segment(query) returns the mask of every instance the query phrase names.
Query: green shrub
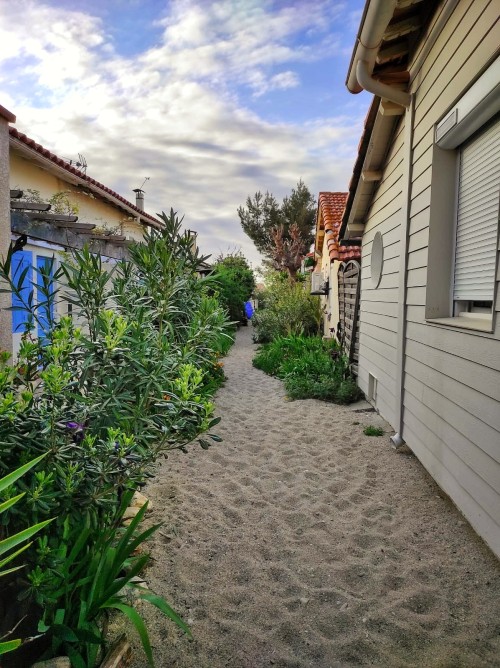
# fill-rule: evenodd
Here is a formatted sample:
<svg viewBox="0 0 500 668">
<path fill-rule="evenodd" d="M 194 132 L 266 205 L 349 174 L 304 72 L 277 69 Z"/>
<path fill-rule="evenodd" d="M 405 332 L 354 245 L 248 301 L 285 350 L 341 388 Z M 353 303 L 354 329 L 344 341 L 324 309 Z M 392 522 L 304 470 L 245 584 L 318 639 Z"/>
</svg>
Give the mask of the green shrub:
<svg viewBox="0 0 500 668">
<path fill-rule="evenodd" d="M 214 278 L 216 282 L 218 297 L 221 303 L 227 310 L 230 320 L 237 323 L 241 321 L 244 315 L 244 303 L 250 299 L 255 287 L 255 280 L 253 272 L 244 256 L 239 252 L 230 254 L 225 257 L 219 257 L 214 265 Z"/>
<path fill-rule="evenodd" d="M 291 281 L 287 275 L 277 272 L 267 274 L 267 289 L 261 296 L 259 300 L 259 308 L 253 316 L 252 321 L 254 328 L 254 340 L 258 343 L 264 343 L 272 341 L 279 337 L 295 334 L 313 335 L 318 333 L 321 319 L 319 298 L 310 295 L 305 284 Z"/>
<path fill-rule="evenodd" d="M 364 428 L 363 433 L 368 436 L 381 436 L 385 433 L 383 429 L 372 425 L 368 425 L 368 426 Z"/>
<path fill-rule="evenodd" d="M 290 336 L 279 337 L 270 343 L 262 345 L 253 360 L 254 366 L 269 374 L 283 379 L 288 397 L 292 399 L 300 399 L 313 398 L 342 404 L 354 402 L 362 394 L 350 373 L 346 360 L 342 358 L 334 358 L 332 354 L 336 349 L 336 344 L 332 341 L 325 341 L 319 337 Z"/>
<path fill-rule="evenodd" d="M 40 455 L 47 454 L 41 463 L 2 493 L 0 503 L 24 495 L 3 513 L 0 539 L 10 537 L 28 526 L 55 517 L 25 554 L 26 568 L 16 575 L 16 594 L 32 604 L 31 614 L 43 615 L 44 633 L 51 638 L 61 625 L 61 611 L 64 607 L 64 625 L 75 635 L 74 622 L 79 602 L 78 585 L 82 571 L 71 571 L 62 583 L 60 576 L 78 536 L 85 535 L 81 568 L 98 558 L 103 534 L 114 544 L 122 499 L 153 475 L 156 459 L 174 449 L 183 449 L 195 438 L 204 449 L 221 438 L 213 434 L 198 438 L 217 423 L 211 396 L 224 379 L 220 358 L 233 341 L 225 310 L 211 294 L 211 280 L 197 280 L 195 270 L 202 258 L 193 254 L 189 235 L 180 233 L 180 222 L 172 210 L 169 217 L 163 214 L 164 229 L 145 234 L 144 243 L 130 246 L 130 260 L 109 268 L 87 249 L 76 251 L 54 272 L 45 267 L 37 278 L 39 303 L 33 299 L 34 289 L 22 290 L 22 277 L 10 277 L 11 252 L 0 267 L 3 292 L 14 292 L 29 313 L 18 357 L 11 366 L 7 353 L 0 356 L 0 473 L 10 471 Z M 72 317 L 55 317 L 60 299 L 73 304 Z M 32 334 L 38 323 L 48 332 L 43 341 Z M 101 568 L 106 570 L 110 564 L 104 558 Z M 92 621 L 99 625 L 101 610 Z"/>
</svg>

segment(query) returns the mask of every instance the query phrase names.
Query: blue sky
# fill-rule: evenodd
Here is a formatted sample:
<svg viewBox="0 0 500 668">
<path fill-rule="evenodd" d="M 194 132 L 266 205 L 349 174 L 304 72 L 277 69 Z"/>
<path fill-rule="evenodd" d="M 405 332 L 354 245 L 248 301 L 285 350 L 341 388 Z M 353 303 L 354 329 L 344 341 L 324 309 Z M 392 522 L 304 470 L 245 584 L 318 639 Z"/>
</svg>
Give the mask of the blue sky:
<svg viewBox="0 0 500 668">
<path fill-rule="evenodd" d="M 240 248 L 255 267 L 259 262 L 259 255 L 241 229 L 236 209 L 254 192 L 270 190 L 279 200 L 302 178 L 317 198 L 318 191 L 347 189 L 370 96 L 365 93 L 355 96 L 347 93 L 344 82 L 363 6 L 362 0 L 24 0 L 14 3 L 0 3 L 0 102 L 17 116 L 16 127 L 63 157 L 86 156 L 89 174 L 133 201 L 133 191 L 147 176 L 146 209 L 153 214 L 172 207 L 185 217 L 186 227 L 198 230 L 201 251 L 216 254 Z"/>
</svg>

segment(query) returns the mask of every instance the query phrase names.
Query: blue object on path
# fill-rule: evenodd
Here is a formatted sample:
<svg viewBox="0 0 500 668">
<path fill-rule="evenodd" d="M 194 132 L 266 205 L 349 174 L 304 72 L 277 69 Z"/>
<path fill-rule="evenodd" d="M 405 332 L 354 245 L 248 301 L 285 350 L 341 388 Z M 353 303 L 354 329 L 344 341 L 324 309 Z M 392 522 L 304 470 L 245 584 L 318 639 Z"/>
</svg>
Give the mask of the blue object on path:
<svg viewBox="0 0 500 668">
<path fill-rule="evenodd" d="M 248 301 L 244 303 L 244 307 L 245 313 L 248 319 L 251 319 L 253 315 L 253 310 L 252 303 L 249 301 Z"/>
</svg>

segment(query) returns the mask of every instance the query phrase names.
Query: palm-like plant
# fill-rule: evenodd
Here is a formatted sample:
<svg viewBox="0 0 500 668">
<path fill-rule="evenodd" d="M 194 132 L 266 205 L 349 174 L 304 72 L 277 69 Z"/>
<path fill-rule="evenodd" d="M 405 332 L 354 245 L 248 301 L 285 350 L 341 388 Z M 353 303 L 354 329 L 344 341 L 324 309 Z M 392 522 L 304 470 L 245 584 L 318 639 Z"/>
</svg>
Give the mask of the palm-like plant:
<svg viewBox="0 0 500 668">
<path fill-rule="evenodd" d="M 0 541 L 0 569 L 20 555 L 24 551 L 29 548 L 32 543 L 27 541 L 35 534 L 53 520 L 49 519 L 38 523 Z M 38 464 L 47 454 L 43 454 L 17 469 L 0 480 L 0 493 L 12 485 L 23 475 L 29 470 Z M 16 649 L 21 643 L 21 639 L 15 639 L 0 643 L 0 655 Z M 0 514 L 13 506 L 23 497 L 25 493 L 21 493 L 0 503 Z M 0 577 L 7 575 L 23 567 L 22 564 L 4 570 L 0 570 Z M 26 543 L 23 546 L 16 550 L 15 548 L 22 543 Z"/>
</svg>

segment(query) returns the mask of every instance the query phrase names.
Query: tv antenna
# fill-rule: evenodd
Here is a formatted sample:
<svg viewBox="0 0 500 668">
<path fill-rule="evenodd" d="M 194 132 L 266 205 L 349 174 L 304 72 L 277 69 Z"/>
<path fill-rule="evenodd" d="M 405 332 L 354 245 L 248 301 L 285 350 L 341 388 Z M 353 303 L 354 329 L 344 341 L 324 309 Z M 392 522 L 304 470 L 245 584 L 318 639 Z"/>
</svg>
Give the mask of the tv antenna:
<svg viewBox="0 0 500 668">
<path fill-rule="evenodd" d="M 86 174 L 87 165 L 87 161 L 83 155 L 79 153 L 78 155 L 78 159 L 76 160 L 71 159 L 68 161 L 71 166 L 73 166 L 73 165 L 79 169 L 85 174 Z"/>
<path fill-rule="evenodd" d="M 145 177 L 145 178 L 139 189 L 136 189 L 142 191 L 143 191 L 143 187 L 148 180 L 150 180 L 150 177 Z M 135 193 L 135 190 L 134 191 Z"/>
</svg>

